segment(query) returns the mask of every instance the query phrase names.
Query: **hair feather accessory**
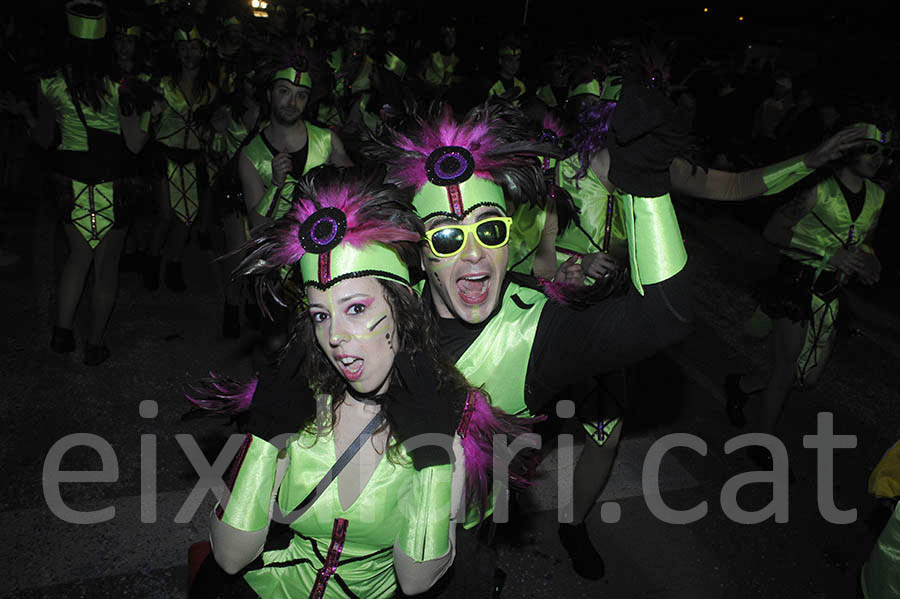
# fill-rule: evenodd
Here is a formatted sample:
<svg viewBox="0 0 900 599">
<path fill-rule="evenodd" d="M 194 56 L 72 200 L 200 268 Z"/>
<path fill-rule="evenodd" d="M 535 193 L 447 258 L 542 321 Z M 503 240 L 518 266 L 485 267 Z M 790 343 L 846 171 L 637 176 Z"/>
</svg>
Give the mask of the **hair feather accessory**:
<svg viewBox="0 0 900 599">
<path fill-rule="evenodd" d="M 417 117 L 414 131 L 403 133 L 391 130 L 388 143 L 377 142 L 370 148 L 373 158 L 388 166 L 387 181 L 412 190 L 416 195 L 413 202 L 421 217 L 425 219 L 434 214 L 433 206 L 423 209 L 422 197 L 435 191 L 432 187 L 452 187 L 479 179 L 501 187 L 493 193 L 488 186 L 480 185 L 475 193 L 466 194 L 464 188 L 459 206 L 437 211 L 460 217 L 477 206 L 489 203 L 506 208 L 503 198 L 514 203 L 540 201 L 544 194 L 544 184 L 538 156 L 560 156 L 560 150 L 553 144 L 535 142 L 530 128 L 524 125 L 519 113 L 499 103 L 489 103 L 473 109 L 462 122 L 455 121 L 448 106 L 430 118 Z"/>
<path fill-rule="evenodd" d="M 248 252 L 234 273 L 240 275 L 267 275 L 300 266 L 304 283 L 324 288 L 351 276 L 378 276 L 409 284 L 409 264 L 416 264 L 416 245 L 422 238 L 421 224 L 413 213 L 407 197 L 394 186 L 383 183 L 381 171 L 364 171 L 358 168 L 338 169 L 330 166 L 315 169 L 296 183 L 291 207 L 284 217 L 261 228 L 241 251 Z M 264 277 L 257 280 L 257 295 L 273 297 L 280 305 L 286 305 L 278 291 L 281 282 Z"/>
</svg>

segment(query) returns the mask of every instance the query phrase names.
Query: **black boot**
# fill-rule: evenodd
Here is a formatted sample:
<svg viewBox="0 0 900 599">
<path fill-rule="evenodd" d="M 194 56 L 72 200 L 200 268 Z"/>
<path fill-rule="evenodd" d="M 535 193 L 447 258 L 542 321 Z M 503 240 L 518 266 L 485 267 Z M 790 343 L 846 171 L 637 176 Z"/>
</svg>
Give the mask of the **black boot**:
<svg viewBox="0 0 900 599">
<path fill-rule="evenodd" d="M 50 345 L 52 350 L 57 353 L 69 353 L 75 350 L 75 343 L 72 329 L 68 329 L 56 326 L 54 326 Z"/>
<path fill-rule="evenodd" d="M 240 337 L 240 321 L 239 306 L 225 303 L 224 308 L 222 326 L 222 334 L 224 338 L 235 339 Z"/>
<path fill-rule="evenodd" d="M 146 255 L 144 260 L 142 276 L 143 274 L 143 283 L 146 290 L 153 291 L 157 290 L 159 286 L 159 275 L 161 259 L 161 256 Z"/>
<path fill-rule="evenodd" d="M 92 366 L 96 366 L 104 362 L 110 357 L 110 350 L 103 344 L 98 344 L 98 345 L 87 343 L 85 349 L 83 361 L 85 365 Z"/>
<path fill-rule="evenodd" d="M 168 289 L 174 292 L 182 292 L 186 290 L 186 285 L 183 278 L 182 269 L 182 263 L 179 261 L 166 261 L 165 270 L 165 282 Z"/>
<path fill-rule="evenodd" d="M 602 558 L 590 540 L 586 524 L 583 522 L 577 525 L 561 523 L 559 527 L 559 537 L 571 560 L 574 569 L 578 575 L 585 579 L 596 580 L 602 579 L 605 574 L 605 565 Z"/>
</svg>

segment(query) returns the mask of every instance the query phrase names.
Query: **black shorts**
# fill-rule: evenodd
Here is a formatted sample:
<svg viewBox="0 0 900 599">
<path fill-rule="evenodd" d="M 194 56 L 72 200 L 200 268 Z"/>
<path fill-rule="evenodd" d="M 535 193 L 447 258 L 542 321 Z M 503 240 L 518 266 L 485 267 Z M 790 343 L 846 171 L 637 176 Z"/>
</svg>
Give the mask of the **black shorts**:
<svg viewBox="0 0 900 599">
<path fill-rule="evenodd" d="M 812 316 L 812 296 L 816 295 L 828 303 L 840 293 L 841 284 L 836 271 L 822 271 L 817 278 L 813 266 L 803 264 L 786 256 L 782 256 L 777 273 L 760 284 L 755 295 L 764 313 L 773 319 L 786 318 L 794 322 L 808 322 Z"/>
</svg>

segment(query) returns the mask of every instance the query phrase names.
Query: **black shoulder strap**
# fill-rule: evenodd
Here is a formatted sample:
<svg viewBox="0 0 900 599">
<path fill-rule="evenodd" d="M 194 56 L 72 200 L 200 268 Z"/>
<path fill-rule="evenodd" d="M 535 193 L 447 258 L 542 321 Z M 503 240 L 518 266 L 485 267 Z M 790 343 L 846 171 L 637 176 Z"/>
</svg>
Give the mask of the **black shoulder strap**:
<svg viewBox="0 0 900 599">
<path fill-rule="evenodd" d="M 287 515 L 282 514 L 282 522 L 289 525 L 301 516 L 303 512 L 317 500 L 368 440 L 382 423 L 385 417 L 383 410 L 376 414 L 350 445 L 341 455 L 312 491 L 301 501 L 297 508 Z"/>
</svg>

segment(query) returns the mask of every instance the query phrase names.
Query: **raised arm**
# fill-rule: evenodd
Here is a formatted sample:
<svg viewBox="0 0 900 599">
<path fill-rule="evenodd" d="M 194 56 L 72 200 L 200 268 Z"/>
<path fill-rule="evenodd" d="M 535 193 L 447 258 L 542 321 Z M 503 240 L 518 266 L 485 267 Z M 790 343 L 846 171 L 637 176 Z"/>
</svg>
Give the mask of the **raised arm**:
<svg viewBox="0 0 900 599">
<path fill-rule="evenodd" d="M 799 155 L 781 162 L 756 169 L 736 173 L 718 170 L 697 168 L 682 158 L 675 158 L 670 165 L 669 172 L 673 190 L 695 197 L 723 201 L 743 201 L 751 198 L 778 193 L 795 184 L 820 167 L 836 159 L 860 143 L 864 138 L 864 130 L 858 127 L 850 127 L 839 132 L 806 154 Z"/>
</svg>

